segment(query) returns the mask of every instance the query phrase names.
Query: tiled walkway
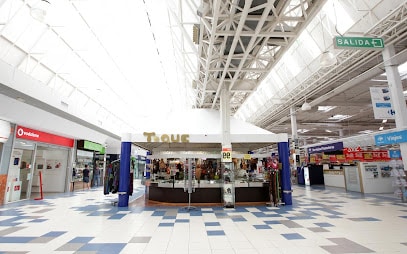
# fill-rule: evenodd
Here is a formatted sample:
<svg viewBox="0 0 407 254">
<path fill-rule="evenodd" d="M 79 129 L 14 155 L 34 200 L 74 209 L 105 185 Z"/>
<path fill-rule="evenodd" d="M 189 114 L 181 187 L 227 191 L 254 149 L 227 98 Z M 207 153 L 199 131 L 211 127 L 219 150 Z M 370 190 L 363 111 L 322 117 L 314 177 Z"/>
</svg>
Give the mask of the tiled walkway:
<svg viewBox="0 0 407 254">
<path fill-rule="evenodd" d="M 258 206 L 237 206 L 233 209 L 218 207 L 201 207 L 189 211 L 183 207 L 132 206 L 121 208 L 112 205 L 112 200 L 116 199 L 117 195 L 104 196 L 101 188 L 49 197 L 41 201 L 24 201 L 0 206 L 0 253 L 136 253 L 149 253 L 153 254 L 168 253 L 180 254 L 187 253 L 217 253 L 221 254 L 236 253 L 273 253 L 313 253 L 407 253 L 407 203 L 402 203 L 391 195 L 362 195 L 358 193 L 348 193 L 341 189 L 321 188 L 308 188 L 293 186 L 293 206 L 268 207 L 264 205 Z M 144 194 L 144 187 L 137 182 L 132 200 Z"/>
</svg>

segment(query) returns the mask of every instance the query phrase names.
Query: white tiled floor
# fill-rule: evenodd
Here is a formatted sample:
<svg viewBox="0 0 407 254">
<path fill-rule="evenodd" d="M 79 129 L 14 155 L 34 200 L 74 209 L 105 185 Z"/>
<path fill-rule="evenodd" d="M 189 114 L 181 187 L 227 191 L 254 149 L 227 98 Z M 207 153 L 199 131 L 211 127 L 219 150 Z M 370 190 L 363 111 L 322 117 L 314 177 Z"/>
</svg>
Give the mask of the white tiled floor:
<svg viewBox="0 0 407 254">
<path fill-rule="evenodd" d="M 104 196 L 101 188 L 47 197 L 41 201 L 22 201 L 0 206 L 0 253 L 152 253 L 196 254 L 293 253 L 407 253 L 407 205 L 391 195 L 368 195 L 346 192 L 342 189 L 330 188 L 293 186 L 293 205 L 276 207 L 258 206 L 244 207 L 237 205 L 235 209 L 216 207 L 207 207 L 187 212 L 183 207 L 140 207 L 131 205 L 124 208 L 113 206 L 111 202 L 115 195 Z M 140 196 L 144 193 L 144 187 L 135 181 L 135 192 L 132 198 Z"/>
</svg>

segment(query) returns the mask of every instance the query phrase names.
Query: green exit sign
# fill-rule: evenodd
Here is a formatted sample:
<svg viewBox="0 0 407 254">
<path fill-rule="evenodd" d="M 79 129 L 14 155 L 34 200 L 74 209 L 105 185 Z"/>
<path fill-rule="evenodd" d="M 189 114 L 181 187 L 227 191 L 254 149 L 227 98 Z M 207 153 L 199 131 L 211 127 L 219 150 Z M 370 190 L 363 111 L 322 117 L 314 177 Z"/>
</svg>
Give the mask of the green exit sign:
<svg viewBox="0 0 407 254">
<path fill-rule="evenodd" d="M 342 37 L 338 36 L 334 38 L 334 47 L 338 49 L 351 49 L 349 48 L 358 49 L 383 49 L 384 47 L 384 42 L 382 38 L 357 37 Z"/>
</svg>

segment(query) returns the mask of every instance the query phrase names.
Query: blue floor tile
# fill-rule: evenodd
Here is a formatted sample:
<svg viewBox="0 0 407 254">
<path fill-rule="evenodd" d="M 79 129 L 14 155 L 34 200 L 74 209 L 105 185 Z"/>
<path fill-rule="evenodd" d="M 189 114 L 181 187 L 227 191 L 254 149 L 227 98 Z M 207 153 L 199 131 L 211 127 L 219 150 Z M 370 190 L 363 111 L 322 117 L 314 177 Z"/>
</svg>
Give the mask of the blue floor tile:
<svg viewBox="0 0 407 254">
<path fill-rule="evenodd" d="M 124 248 L 126 244 L 124 243 L 94 243 L 90 244 L 86 244 L 79 249 L 78 251 L 88 251 L 90 252 L 95 251 L 99 254 L 99 253 L 102 254 L 106 253 L 107 254 L 113 254 L 120 253 L 123 248 Z"/>
<path fill-rule="evenodd" d="M 207 235 L 210 236 L 218 236 L 225 235 L 224 231 L 222 230 L 216 230 L 212 231 L 207 231 Z"/>
<path fill-rule="evenodd" d="M 163 219 L 176 219 L 176 216 L 164 216 Z"/>
<path fill-rule="evenodd" d="M 164 216 L 165 215 L 165 211 L 154 211 L 152 215 L 150 216 Z"/>
<path fill-rule="evenodd" d="M 319 223 L 313 223 L 316 225 L 320 227 L 333 227 L 333 225 L 329 223 L 326 223 L 323 222 Z"/>
<path fill-rule="evenodd" d="M 77 237 L 73 238 L 73 239 L 68 242 L 70 243 L 87 243 L 91 241 L 94 237 Z"/>
<path fill-rule="evenodd" d="M 292 240 L 305 239 L 304 237 L 297 233 L 291 233 L 287 234 L 280 234 L 288 240 Z"/>
<path fill-rule="evenodd" d="M 235 222 L 240 222 L 247 221 L 245 218 L 241 217 L 235 217 L 237 218 L 232 218 L 232 221 Z"/>
<path fill-rule="evenodd" d="M 272 228 L 268 225 L 252 225 L 257 229 L 270 229 Z"/>
<path fill-rule="evenodd" d="M 272 224 L 281 224 L 281 222 L 279 221 L 264 221 L 265 223 L 269 225 Z"/>
<path fill-rule="evenodd" d="M 159 225 L 157 226 L 162 227 L 173 227 L 174 225 L 174 223 L 159 223 Z"/>
<path fill-rule="evenodd" d="M 220 226 L 220 223 L 218 222 L 205 222 L 205 226 Z"/>
<path fill-rule="evenodd" d="M 0 243 L 27 243 L 35 239 L 37 239 L 37 237 L 11 237 L 4 236 L 0 237 Z"/>
<path fill-rule="evenodd" d="M 177 219 L 176 218 L 175 223 L 188 223 L 191 221 L 188 219 Z"/>
<path fill-rule="evenodd" d="M 111 216 L 107 219 L 116 220 L 123 218 L 123 217 L 127 215 L 125 214 L 115 214 Z"/>
<path fill-rule="evenodd" d="M 52 231 L 48 233 L 47 233 L 41 236 L 44 237 L 57 237 L 62 235 L 66 233 L 68 231 Z"/>
</svg>

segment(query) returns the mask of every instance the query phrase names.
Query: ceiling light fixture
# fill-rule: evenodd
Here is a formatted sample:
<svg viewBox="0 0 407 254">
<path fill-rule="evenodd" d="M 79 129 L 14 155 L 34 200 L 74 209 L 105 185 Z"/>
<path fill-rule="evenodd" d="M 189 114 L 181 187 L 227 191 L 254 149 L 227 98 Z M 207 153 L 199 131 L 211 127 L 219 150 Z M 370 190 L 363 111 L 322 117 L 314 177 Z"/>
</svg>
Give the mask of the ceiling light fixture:
<svg viewBox="0 0 407 254">
<path fill-rule="evenodd" d="M 320 66 L 323 67 L 329 67 L 335 65 L 337 62 L 336 56 L 331 52 L 329 51 L 325 51 L 321 54 L 320 59 Z"/>
<path fill-rule="evenodd" d="M 35 6 L 31 8 L 30 15 L 35 19 L 41 22 L 43 22 L 44 21 L 47 14 L 48 9 L 51 4 L 50 3 L 48 0 L 39 0 Z"/>
<path fill-rule="evenodd" d="M 323 38 L 324 47 L 325 51 L 321 54 L 319 61 L 320 61 L 320 66 L 323 67 L 330 67 L 336 64 L 337 63 L 337 59 L 335 55 L 327 49 L 325 38 L 325 35 L 323 23 L 323 19 L 321 19 L 320 26 L 321 24 L 322 40 Z"/>
<path fill-rule="evenodd" d="M 305 102 L 302 104 L 301 109 L 302 111 L 306 111 L 311 110 L 312 107 L 306 100 L 305 98 Z"/>
</svg>

